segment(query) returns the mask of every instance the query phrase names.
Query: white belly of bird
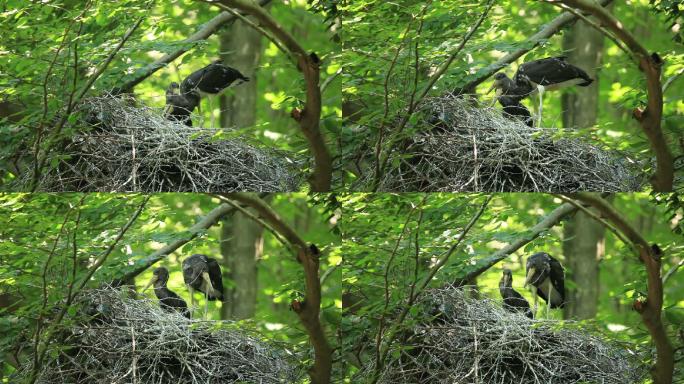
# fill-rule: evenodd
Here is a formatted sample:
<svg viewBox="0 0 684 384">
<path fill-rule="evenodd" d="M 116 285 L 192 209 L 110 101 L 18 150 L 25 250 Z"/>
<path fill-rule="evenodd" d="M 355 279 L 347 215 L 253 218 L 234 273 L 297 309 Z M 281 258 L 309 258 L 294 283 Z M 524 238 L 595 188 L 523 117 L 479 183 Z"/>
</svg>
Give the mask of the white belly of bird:
<svg viewBox="0 0 684 384">
<path fill-rule="evenodd" d="M 208 273 L 204 272 L 202 275 L 202 281 L 201 285 L 202 291 L 207 293 L 208 296 L 213 296 L 215 297 L 220 296 L 220 293 L 212 286 Z"/>
<path fill-rule="evenodd" d="M 560 304 L 562 299 L 560 294 L 554 287 L 551 283 L 549 278 L 547 278 L 536 288 L 543 293 L 548 299 L 547 303 L 555 303 L 553 305 Z M 549 295 L 549 289 L 552 290 Z"/>
</svg>

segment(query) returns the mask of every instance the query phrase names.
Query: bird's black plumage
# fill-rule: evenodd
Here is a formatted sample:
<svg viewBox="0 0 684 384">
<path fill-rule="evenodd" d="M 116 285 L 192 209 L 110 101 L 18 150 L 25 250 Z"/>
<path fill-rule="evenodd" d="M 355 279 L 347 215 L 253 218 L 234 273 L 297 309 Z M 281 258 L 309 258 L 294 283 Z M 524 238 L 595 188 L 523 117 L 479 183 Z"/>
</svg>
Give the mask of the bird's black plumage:
<svg viewBox="0 0 684 384">
<path fill-rule="evenodd" d="M 523 84 L 527 82 L 533 85 L 541 85 L 548 89 L 552 89 L 562 86 L 571 84 L 585 87 L 591 84 L 593 81 L 583 69 L 566 62 L 566 56 L 560 56 L 556 57 L 550 57 L 523 63 L 518 69 L 514 77 L 515 84 Z"/>
<path fill-rule="evenodd" d="M 494 83 L 489 91 L 493 89 L 497 89 L 497 96 L 508 96 L 512 102 L 518 102 L 535 91 L 535 89 L 528 81 L 518 81 L 510 78 L 504 72 L 500 72 L 494 75 Z"/>
<path fill-rule="evenodd" d="M 550 308 L 563 308 L 565 304 L 564 273 L 561 263 L 547 253 L 543 252 L 539 252 L 527 258 L 526 269 L 527 274 L 525 284 L 526 285 L 530 284 L 536 287 L 536 293 L 548 304 Z"/>
<path fill-rule="evenodd" d="M 169 120 L 181 122 L 188 126 L 192 126 L 192 122 L 190 116 L 191 114 L 198 105 L 200 100 L 199 94 L 195 91 L 191 91 L 185 94 L 179 94 L 176 92 L 179 88 L 178 83 L 172 82 L 167 89 L 166 94 L 166 104 L 168 109 L 166 115 Z"/>
<path fill-rule="evenodd" d="M 497 98 L 499 102 L 503 108 L 504 116 L 511 117 L 514 119 L 520 120 L 530 127 L 533 127 L 533 122 L 530 111 L 523 105 L 517 97 L 509 96 L 504 96 L 502 95 Z"/>
<path fill-rule="evenodd" d="M 512 273 L 510 269 L 504 269 L 502 277 L 499 284 L 500 293 L 503 299 L 504 308 L 512 312 L 519 312 L 532 319 L 533 315 L 528 301 L 518 292 L 512 288 Z"/>
<path fill-rule="evenodd" d="M 236 69 L 222 64 L 222 60 L 218 60 L 213 63 L 192 73 L 182 81 L 180 86 L 181 94 L 187 94 L 193 91 L 199 91 L 200 94 L 218 94 L 235 82 L 239 80 L 243 82 L 249 81 L 249 78 L 244 76 Z"/>
<path fill-rule="evenodd" d="M 179 312 L 185 317 L 190 318 L 190 314 L 186 302 L 174 292 L 168 289 L 167 284 L 169 277 L 169 273 L 167 269 L 163 267 L 161 267 L 154 270 L 152 279 L 150 284 L 153 284 L 155 296 L 159 299 L 160 307 L 168 311 L 174 311 Z"/>
<path fill-rule="evenodd" d="M 223 301 L 223 288 L 221 271 L 218 262 L 214 259 L 202 254 L 194 254 L 183 261 L 182 265 L 184 281 L 188 286 L 205 294 L 205 297 L 210 301 L 218 300 Z"/>
</svg>

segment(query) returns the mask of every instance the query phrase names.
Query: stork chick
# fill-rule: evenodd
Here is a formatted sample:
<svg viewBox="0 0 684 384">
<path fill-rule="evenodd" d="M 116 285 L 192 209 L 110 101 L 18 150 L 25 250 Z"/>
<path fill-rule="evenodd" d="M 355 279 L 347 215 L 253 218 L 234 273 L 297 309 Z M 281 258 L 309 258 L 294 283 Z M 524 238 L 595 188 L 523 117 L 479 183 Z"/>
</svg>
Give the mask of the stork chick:
<svg viewBox="0 0 684 384">
<path fill-rule="evenodd" d="M 180 88 L 182 94 L 187 94 L 196 90 L 201 97 L 210 96 L 211 120 L 211 126 L 214 127 L 213 102 L 213 96 L 217 96 L 221 94 L 232 85 L 237 85 L 249 81 L 250 79 L 241 74 L 237 69 L 224 65 L 221 60 L 217 60 L 207 66 L 196 71 L 191 74 L 182 81 Z"/>
<path fill-rule="evenodd" d="M 167 288 L 167 284 L 169 277 L 169 271 L 164 267 L 154 269 L 153 273 L 153 277 L 144 289 L 143 292 L 147 290 L 150 286 L 154 285 L 154 292 L 159 301 L 161 308 L 169 312 L 178 312 L 189 319 L 190 319 L 190 314 L 186 302 L 175 293 Z"/>
<path fill-rule="evenodd" d="M 224 301 L 222 278 L 220 267 L 217 261 L 214 259 L 202 254 L 194 254 L 183 261 L 182 265 L 184 281 L 190 292 L 192 304 L 194 308 L 194 291 L 196 290 L 205 294 L 205 309 L 204 316 L 206 317 L 208 305 L 208 301 L 216 301 L 214 300 Z"/>
<path fill-rule="evenodd" d="M 528 257 L 526 265 L 526 279 L 524 285 L 526 288 L 529 284 L 534 295 L 533 312 L 536 318 L 537 302 L 537 296 L 540 296 L 547 304 L 547 318 L 550 308 L 563 308 L 565 304 L 564 275 L 563 267 L 560 262 L 545 252 L 541 252 Z"/>
<path fill-rule="evenodd" d="M 503 304 L 504 308 L 511 312 L 522 313 L 529 318 L 533 320 L 533 315 L 528 302 L 521 294 L 512 288 L 512 273 L 510 269 L 504 269 L 502 277 L 499 284 L 500 293 L 503 299 Z"/>
</svg>

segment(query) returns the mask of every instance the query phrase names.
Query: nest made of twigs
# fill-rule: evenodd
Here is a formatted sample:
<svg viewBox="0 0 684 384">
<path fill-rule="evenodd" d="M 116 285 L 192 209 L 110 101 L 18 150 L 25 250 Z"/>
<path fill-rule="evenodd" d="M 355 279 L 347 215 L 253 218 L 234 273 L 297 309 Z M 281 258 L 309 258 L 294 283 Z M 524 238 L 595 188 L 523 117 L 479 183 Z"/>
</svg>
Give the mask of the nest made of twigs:
<svg viewBox="0 0 684 384">
<path fill-rule="evenodd" d="M 297 368 L 291 353 L 280 347 L 260 339 L 253 331 L 228 327 L 228 322 L 190 320 L 178 313 L 161 310 L 156 301 L 129 298 L 126 293 L 113 288 L 105 288 L 86 292 L 80 297 L 81 317 L 73 320 L 59 332 L 56 340 L 52 343 L 45 362 L 39 369 L 37 383 L 63 384 L 140 383 L 162 383 L 207 384 L 232 383 L 289 384 L 297 382 L 302 376 L 302 370 Z M 20 372 L 20 376 L 26 375 L 32 368 L 28 366 Z"/>
<path fill-rule="evenodd" d="M 419 107 L 419 134 L 403 142 L 400 149 L 395 151 L 388 162 L 389 167 L 380 180 L 379 189 L 386 191 L 423 191 L 552 192 L 597 191 L 609 192 L 636 191 L 642 188 L 644 181 L 639 172 L 641 166 L 624 154 L 578 138 L 556 138 L 559 129 L 533 128 L 514 118 L 504 116 L 499 109 L 480 105 L 461 96 L 448 95 L 425 100 Z"/>
<path fill-rule="evenodd" d="M 265 148 L 249 143 L 247 138 L 213 139 L 218 130 L 190 127 L 178 122 L 167 120 L 160 109 L 145 106 L 128 96 L 106 96 L 89 98 L 80 105 L 77 111 L 82 118 L 76 124 L 86 124 L 92 128 L 87 132 L 79 131 L 60 149 L 52 153 L 46 163 L 53 165 L 39 177 L 37 190 L 58 191 L 181 192 L 212 192 L 247 191 L 277 192 L 297 190 L 302 178 L 298 171 L 301 167 L 293 156 L 280 151 Z M 30 185 L 32 175 L 26 175 L 19 183 Z"/>
<path fill-rule="evenodd" d="M 572 322 L 547 320 L 529 320 L 524 314 L 507 311 L 494 301 L 470 298 L 463 288 L 447 287 L 426 292 L 417 304 L 433 315 L 415 319 L 416 323 L 402 334 L 401 339 L 393 345 L 386 363 L 381 370 L 379 383 L 414 383 L 418 384 L 439 383 L 462 384 L 470 383 L 523 384 L 573 384 L 577 383 L 630 384 L 639 382 L 645 371 L 639 367 L 637 356 L 631 351 L 574 326 Z M 365 376 L 373 374 L 374 367 L 372 362 L 360 375 Z"/>
</svg>

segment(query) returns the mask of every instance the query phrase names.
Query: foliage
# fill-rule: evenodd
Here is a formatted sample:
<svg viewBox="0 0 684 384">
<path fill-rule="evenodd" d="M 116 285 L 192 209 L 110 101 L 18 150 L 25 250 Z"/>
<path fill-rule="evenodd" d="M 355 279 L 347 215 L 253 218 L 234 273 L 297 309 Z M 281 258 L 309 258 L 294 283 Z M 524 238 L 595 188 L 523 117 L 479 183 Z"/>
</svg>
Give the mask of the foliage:
<svg viewBox="0 0 684 384">
<path fill-rule="evenodd" d="M 343 266 L 344 304 L 343 331 L 346 335 L 344 347 L 348 354 L 347 377 L 351 377 L 366 363 L 375 363 L 377 342 L 388 343 L 395 327 L 400 334 L 432 315 L 416 306 L 409 308 L 409 314 L 401 325 L 396 323 L 416 285 L 454 243 L 481 205 L 485 196 L 476 194 L 374 194 L 339 195 L 343 220 L 339 225 L 342 234 L 344 259 Z M 484 259 L 510 242 L 525 236 L 525 232 L 560 204 L 560 200 L 549 195 L 531 194 L 497 194 L 456 251 L 430 282 L 429 287 L 442 287 L 458 281 L 483 264 Z M 605 256 L 600 265 L 599 312 L 596 319 L 580 322 L 581 326 L 596 330 L 606 339 L 624 343 L 644 356 L 644 365 L 652 358 L 649 335 L 643 327 L 639 315 L 630 309 L 635 297 L 646 289 L 644 269 L 630 248 L 611 235 L 606 235 Z M 613 205 L 642 231 L 648 240 L 664 247 L 663 271 L 668 271 L 684 258 L 684 240 L 676 231 L 681 215 L 670 221 L 666 206 L 656 204 L 656 200 L 667 200 L 671 195 L 617 194 Z M 526 257 L 541 250 L 562 260 L 562 222 L 469 283 L 477 285 L 473 296 L 500 300 L 498 286 L 502 267 L 513 270 L 513 287 L 532 302 L 530 295 L 522 289 Z M 665 319 L 673 344 L 681 346 L 684 341 L 676 334 L 682 323 L 679 317 L 683 304 L 681 269 L 670 278 L 665 286 Z M 563 315 L 552 309 L 550 318 L 559 319 Z"/>
<path fill-rule="evenodd" d="M 47 338 L 43 330 L 49 327 L 74 281 L 81 281 L 96 259 L 112 245 L 120 230 L 143 200 L 143 195 L 91 194 L 0 194 L 0 214 L 3 230 L 0 236 L 0 298 L 4 299 L 0 313 L 0 349 L 3 353 L 16 352 L 15 347 L 31 345 L 39 325 L 42 329 L 40 342 Z M 192 194 L 159 194 L 152 196 L 139 217 L 114 248 L 110 256 L 86 283 L 86 288 L 95 288 L 108 283 L 137 267 L 146 256 L 168 243 L 188 237 L 188 229 L 218 204 L 218 200 L 208 195 Z M 290 301 L 303 291 L 304 279 L 301 267 L 291 253 L 268 231 L 265 235 L 263 256 L 258 265 L 258 292 L 255 317 L 239 322 L 239 327 L 258 332 L 261 338 L 281 343 L 301 356 L 308 356 L 310 347 L 306 333 L 289 307 Z M 340 261 L 338 237 L 330 232 L 329 221 L 315 202 L 300 194 L 274 195 L 270 204 L 307 241 L 317 244 L 322 252 L 320 271 L 326 278 L 322 283 L 321 321 L 329 341 L 335 341 L 341 314 L 341 271 L 336 266 Z M 189 254 L 202 253 L 220 259 L 220 228 L 211 227 L 155 265 L 164 266 L 171 272 L 168 286 L 190 304 L 190 298 L 184 286 L 180 264 Z M 152 271 L 148 270 L 129 283 L 139 287 L 150 279 Z M 210 319 L 220 319 L 220 302 L 212 302 L 209 309 Z M 32 348 L 25 348 L 17 357 L 24 359 L 32 357 Z M 305 357 L 301 362 L 304 368 L 310 363 Z M 224 276 L 224 284 L 230 287 L 231 281 Z M 9 366 L 4 364 L 3 368 L 7 374 Z M 13 305 L 6 306 L 6 299 Z"/>
<path fill-rule="evenodd" d="M 88 96 L 97 96 L 118 86 L 140 74 L 146 66 L 167 53 L 187 47 L 190 51 L 137 86 L 134 91 L 139 102 L 147 106 L 161 108 L 164 104 L 164 92 L 171 81 L 176 82 L 215 59 L 219 52 L 219 36 L 212 36 L 207 40 L 190 44 L 181 42 L 219 13 L 219 9 L 199 1 L 181 0 L 160 3 L 147 0 L 106 1 L 98 0 L 81 1 L 63 0 L 45 3 L 22 0 L 7 0 L 0 9 L 0 32 L 4 37 L 0 47 L 0 163 L 1 177 L 4 185 L 17 176 L 13 166 L 25 167 L 26 156 L 35 157 L 37 152 L 58 148 L 77 132 L 87 131 L 89 127 L 72 114 L 68 106 L 83 91 Z M 224 135 L 246 134 L 267 147 L 298 153 L 305 152 L 307 147 L 296 123 L 290 116 L 290 109 L 304 97 L 304 83 L 301 75 L 288 59 L 269 40 L 265 40 L 256 72 L 257 89 L 256 124 L 252 127 L 230 127 Z M 337 45 L 331 41 L 332 32 L 326 30 L 323 23 L 325 15 L 309 13 L 305 0 L 288 2 L 273 2 L 269 9 L 274 18 L 297 38 L 303 40 L 305 49 L 316 52 L 321 59 L 321 84 L 340 67 L 332 59 Z M 340 111 L 339 79 L 332 81 L 323 95 L 322 127 L 326 136 L 335 134 Z M 117 53 L 115 49 L 126 32 L 138 19 L 143 21 Z M 210 108 L 203 108 L 204 121 L 209 121 Z M 110 64 L 105 60 L 109 54 L 115 54 Z M 98 69 L 104 69 L 101 76 L 95 78 Z M 59 128 L 61 119 L 65 119 L 64 128 Z M 93 79 L 92 87 L 85 87 Z"/>
<path fill-rule="evenodd" d="M 342 152 L 349 181 L 360 178 L 377 177 L 373 166 L 379 153 L 401 149 L 401 140 L 431 127 L 413 116 L 403 128 L 399 122 L 411 113 L 410 106 L 450 54 L 454 52 L 485 9 L 486 1 L 421 1 L 383 2 L 368 0 L 347 1 L 342 8 L 345 35 L 341 60 L 345 63 L 344 84 L 345 121 L 344 125 L 345 145 Z M 526 40 L 559 14 L 558 8 L 540 1 L 507 0 L 498 1 L 446 71 L 428 91 L 428 96 L 438 97 L 447 92 L 459 89 L 504 55 L 521 48 L 531 48 Z M 650 146 L 632 115 L 633 108 L 644 105 L 646 99 L 644 78 L 633 61 L 607 38 L 598 79 L 599 92 L 597 125 L 579 130 L 577 135 L 600 144 L 632 155 L 645 164 L 643 172 L 648 175 L 651 170 Z M 676 23 L 667 21 L 668 14 L 654 12 L 646 0 L 637 0 L 627 4 L 615 3 L 612 8 L 615 15 L 649 51 L 657 52 L 665 60 L 662 82 L 673 79 L 664 95 L 663 128 L 674 156 L 682 154 L 679 141 L 684 111 L 684 83 L 678 80 L 684 61 L 680 45 L 671 40 Z M 503 70 L 510 76 L 521 62 L 544 57 L 562 54 L 562 31 Z M 562 123 L 561 92 L 550 92 L 544 96 L 544 127 L 559 127 Z M 483 95 L 492 84 L 491 79 L 478 86 L 477 95 Z M 655 2 L 671 9 L 671 2 Z M 530 110 L 535 100 L 526 100 L 526 104 Z M 372 153 L 362 158 L 359 153 Z"/>
</svg>

